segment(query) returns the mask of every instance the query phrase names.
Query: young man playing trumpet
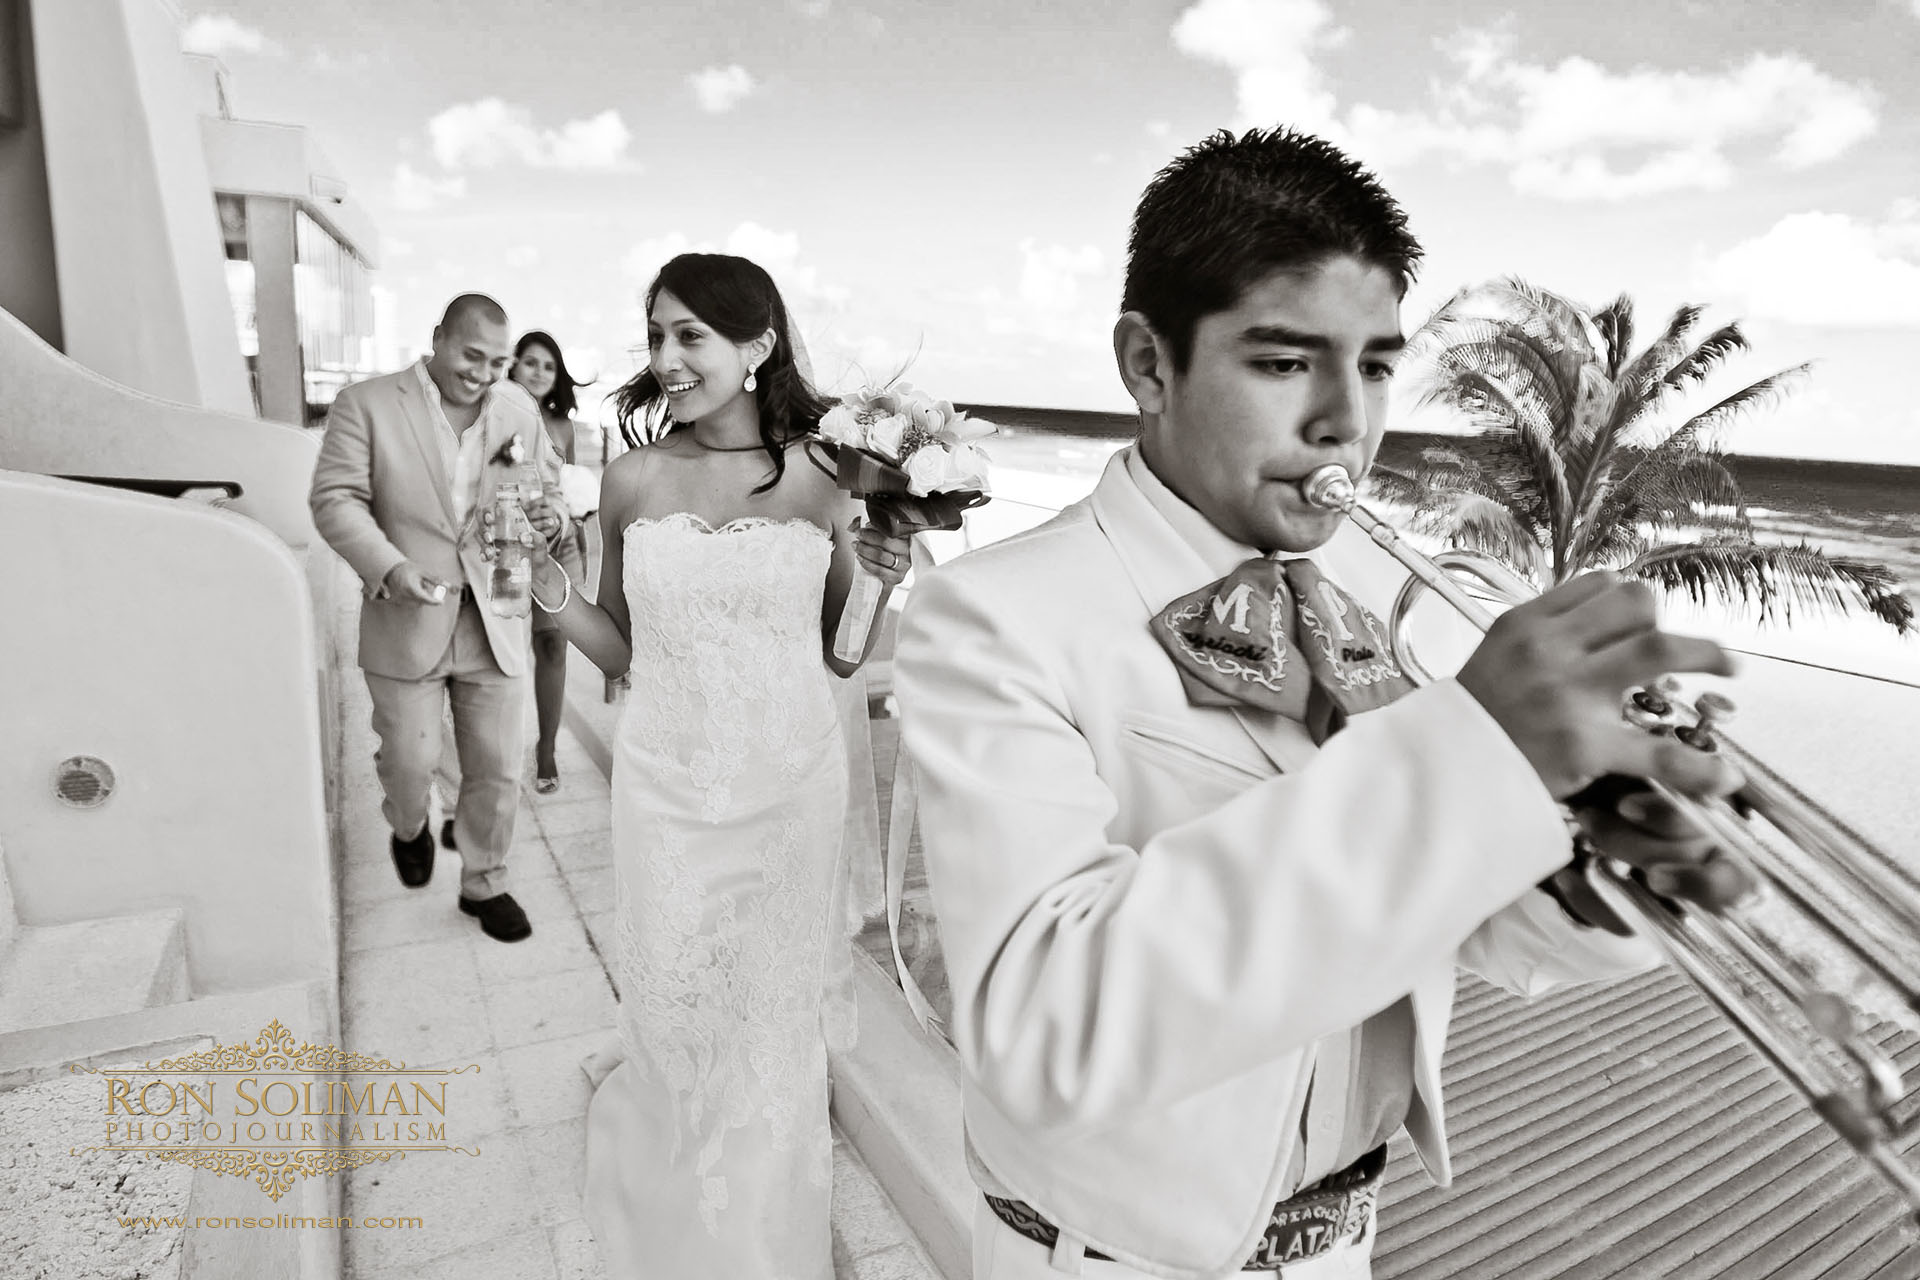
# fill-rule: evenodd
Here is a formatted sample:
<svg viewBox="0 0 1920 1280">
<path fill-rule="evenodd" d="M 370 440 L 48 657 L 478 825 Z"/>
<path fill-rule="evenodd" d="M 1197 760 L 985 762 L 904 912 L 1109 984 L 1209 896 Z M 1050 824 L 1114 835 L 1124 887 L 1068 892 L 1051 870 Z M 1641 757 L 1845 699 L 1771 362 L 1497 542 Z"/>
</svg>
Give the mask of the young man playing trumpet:
<svg viewBox="0 0 1920 1280">
<path fill-rule="evenodd" d="M 1566 802 L 1606 774 L 1658 780 L 1686 794 L 1725 794 L 1738 782 L 1724 763 L 1625 724 L 1622 694 L 1667 672 L 1731 672 L 1720 647 L 1660 631 L 1648 589 L 1599 573 L 1511 609 L 1453 677 L 1414 692 L 1395 664 L 1379 621 L 1406 571 L 1299 488 L 1315 468 L 1338 462 L 1357 480 L 1374 460 L 1402 335 L 1399 306 L 1421 252 L 1393 198 L 1333 146 L 1298 133 L 1260 131 L 1202 142 L 1157 175 L 1135 213 L 1115 356 L 1142 423 L 1090 496 L 1042 527 L 924 574 L 904 613 L 894 674 L 964 1065 L 969 1164 L 984 1193 L 975 1217 L 975 1278 L 1274 1275 L 1296 1280 L 1366 1277 L 1385 1141 L 1404 1126 L 1433 1178 L 1449 1180 L 1439 1073 L 1457 964 L 1518 992 L 1648 968 L 1657 956 L 1590 899 L 1572 873 Z M 1669 895 L 1715 901 L 1732 889 L 1730 869 L 1645 791 L 1611 808 L 1574 810 L 1591 836 Z"/>
</svg>

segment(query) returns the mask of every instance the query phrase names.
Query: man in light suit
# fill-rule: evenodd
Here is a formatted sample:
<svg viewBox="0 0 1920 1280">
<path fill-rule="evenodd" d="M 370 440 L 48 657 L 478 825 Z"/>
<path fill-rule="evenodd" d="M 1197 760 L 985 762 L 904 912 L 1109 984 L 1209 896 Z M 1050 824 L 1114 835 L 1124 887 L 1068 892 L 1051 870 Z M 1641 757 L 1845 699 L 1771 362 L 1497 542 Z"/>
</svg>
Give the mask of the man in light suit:
<svg viewBox="0 0 1920 1280">
<path fill-rule="evenodd" d="M 1398 308 L 1420 252 L 1397 205 L 1372 177 L 1318 138 L 1261 131 L 1212 137 L 1163 169 L 1137 208 L 1114 353 L 1142 424 L 1088 497 L 1039 528 L 927 572 L 904 609 L 894 675 L 963 1065 L 969 1166 L 983 1191 L 975 1223 L 975 1280 L 1156 1276 L 1195 1280 L 1247 1270 L 1297 1280 L 1366 1277 L 1386 1140 L 1404 1126 L 1433 1178 L 1449 1180 L 1439 1070 L 1458 964 L 1518 992 L 1651 966 L 1657 956 L 1581 888 L 1562 799 L 1611 853 L 1640 863 L 1660 892 L 1717 903 L 1734 887 L 1726 862 L 1644 791 L 1615 807 L 1577 806 L 1602 775 L 1655 778 L 1688 793 L 1725 793 L 1738 782 L 1724 764 L 1623 724 L 1622 693 L 1667 671 L 1730 671 L 1717 646 L 1660 632 L 1646 588 L 1591 574 L 1508 612 L 1454 677 L 1413 692 L 1383 644 L 1378 618 L 1407 573 L 1354 527 L 1304 501 L 1299 481 L 1326 462 L 1363 475 L 1383 432 L 1388 378 L 1403 342 Z"/>
<path fill-rule="evenodd" d="M 453 300 L 433 334 L 432 354 L 404 370 L 347 386 L 332 405 L 309 499 L 316 527 L 365 583 L 358 651 L 371 696 L 391 854 L 403 885 L 420 888 L 431 878 L 436 844 L 428 827 L 430 786 L 440 752 L 443 699 L 451 699 L 461 777 L 459 798 L 441 839 L 462 854 L 459 906 L 496 940 L 517 941 L 532 933 L 524 912 L 507 890 L 506 860 L 516 817 L 530 662 L 530 619 L 496 617 L 489 607 L 483 537 L 495 482 L 519 480 L 526 459 L 538 466 L 553 454 L 536 410 L 528 414 L 499 383 L 513 356 L 505 312 L 491 298 L 469 293 Z M 538 535 L 556 537 L 562 523 L 544 491 L 528 508 Z"/>
</svg>

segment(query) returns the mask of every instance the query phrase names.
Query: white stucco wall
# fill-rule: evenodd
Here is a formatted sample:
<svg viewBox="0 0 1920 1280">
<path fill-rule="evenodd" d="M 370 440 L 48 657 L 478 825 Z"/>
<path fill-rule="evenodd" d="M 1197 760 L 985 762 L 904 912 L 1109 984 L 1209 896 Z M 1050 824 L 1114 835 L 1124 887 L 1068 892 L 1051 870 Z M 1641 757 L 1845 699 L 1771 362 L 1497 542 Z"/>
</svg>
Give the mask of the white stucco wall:
<svg viewBox="0 0 1920 1280">
<path fill-rule="evenodd" d="M 334 982 L 337 966 L 314 620 L 302 563 L 280 539 L 254 520 L 201 505 L 0 470 L 0 540 L 34 550 L 9 576 L 10 586 L 40 607 L 0 611 L 0 707 L 6 708 L 6 745 L 0 753 L 0 844 L 20 921 L 39 926 L 171 907 L 184 908 L 191 992 L 205 996 L 295 982 Z M 98 756 L 116 772 L 116 791 L 97 809 L 71 809 L 54 796 L 58 762 L 75 755 Z"/>
<path fill-rule="evenodd" d="M 251 415 L 252 398 L 224 280 L 224 254 L 202 143 L 196 96 L 179 48 L 178 12 L 163 0 L 30 0 L 65 351 L 75 360 L 125 386 L 179 402 Z"/>
</svg>

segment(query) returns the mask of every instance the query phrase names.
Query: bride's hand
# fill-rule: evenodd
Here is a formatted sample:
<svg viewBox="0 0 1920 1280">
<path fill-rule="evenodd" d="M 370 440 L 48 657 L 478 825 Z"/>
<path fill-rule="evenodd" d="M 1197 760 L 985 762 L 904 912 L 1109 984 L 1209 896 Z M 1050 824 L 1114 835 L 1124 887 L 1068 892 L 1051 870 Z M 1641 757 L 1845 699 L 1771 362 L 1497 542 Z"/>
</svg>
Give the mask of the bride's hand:
<svg viewBox="0 0 1920 1280">
<path fill-rule="evenodd" d="M 898 585 L 904 578 L 911 565 L 910 539 L 906 536 L 887 536 L 871 525 L 862 525 L 855 534 L 855 549 L 863 566 L 890 588 Z"/>
</svg>

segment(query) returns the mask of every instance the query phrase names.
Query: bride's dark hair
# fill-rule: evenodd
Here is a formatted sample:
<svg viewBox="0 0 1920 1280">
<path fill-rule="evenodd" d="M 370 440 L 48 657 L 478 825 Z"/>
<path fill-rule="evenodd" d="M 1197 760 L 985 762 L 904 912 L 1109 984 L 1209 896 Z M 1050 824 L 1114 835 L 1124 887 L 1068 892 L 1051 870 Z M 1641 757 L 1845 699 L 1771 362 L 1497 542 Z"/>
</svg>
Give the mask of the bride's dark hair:
<svg viewBox="0 0 1920 1280">
<path fill-rule="evenodd" d="M 687 253 L 667 261 L 648 288 L 645 302 L 649 315 L 661 291 L 669 292 L 717 334 L 735 343 L 748 343 L 771 329 L 775 336 L 774 349 L 755 373 L 760 436 L 773 464 L 773 476 L 751 492 L 758 494 L 774 487 L 785 473 L 786 445 L 816 429 L 822 416 L 836 403 L 811 387 L 798 369 L 789 334 L 789 317 L 783 300 L 769 273 L 748 259 L 730 255 Z M 664 434 L 636 429 L 636 418 L 655 427 L 670 421 L 670 409 L 650 364 L 615 392 L 617 419 L 624 440 L 632 448 L 690 427 L 673 420 Z"/>
</svg>

